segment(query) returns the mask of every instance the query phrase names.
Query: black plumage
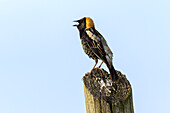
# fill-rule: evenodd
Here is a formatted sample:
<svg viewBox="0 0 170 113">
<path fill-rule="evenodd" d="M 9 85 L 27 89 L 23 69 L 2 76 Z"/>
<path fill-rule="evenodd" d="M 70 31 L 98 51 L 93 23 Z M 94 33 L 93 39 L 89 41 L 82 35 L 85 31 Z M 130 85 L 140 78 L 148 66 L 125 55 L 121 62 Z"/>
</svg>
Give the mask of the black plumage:
<svg viewBox="0 0 170 113">
<path fill-rule="evenodd" d="M 87 17 L 85 17 L 79 20 L 74 21 L 74 22 L 78 22 L 78 25 L 73 25 L 76 26 L 77 26 L 78 30 L 79 30 L 80 38 L 84 52 L 91 58 L 95 60 L 95 64 L 93 68 L 94 69 L 98 62 L 98 59 L 102 60 L 107 66 L 109 69 L 110 73 L 112 77 L 112 81 L 113 79 L 114 81 L 118 79 L 118 76 L 112 64 L 112 57 L 113 55 L 104 38 L 99 32 L 95 29 L 94 24 L 91 18 Z"/>
</svg>

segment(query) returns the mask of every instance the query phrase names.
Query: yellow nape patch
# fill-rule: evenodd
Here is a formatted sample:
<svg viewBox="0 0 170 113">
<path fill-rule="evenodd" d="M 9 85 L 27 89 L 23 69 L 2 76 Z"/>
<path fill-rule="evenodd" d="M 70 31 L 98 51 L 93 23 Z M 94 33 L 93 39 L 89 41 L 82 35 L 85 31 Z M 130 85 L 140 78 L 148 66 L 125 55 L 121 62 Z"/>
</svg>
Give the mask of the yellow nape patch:
<svg viewBox="0 0 170 113">
<path fill-rule="evenodd" d="M 94 25 L 93 21 L 90 17 L 86 17 L 86 28 L 90 28 L 95 26 Z"/>
</svg>

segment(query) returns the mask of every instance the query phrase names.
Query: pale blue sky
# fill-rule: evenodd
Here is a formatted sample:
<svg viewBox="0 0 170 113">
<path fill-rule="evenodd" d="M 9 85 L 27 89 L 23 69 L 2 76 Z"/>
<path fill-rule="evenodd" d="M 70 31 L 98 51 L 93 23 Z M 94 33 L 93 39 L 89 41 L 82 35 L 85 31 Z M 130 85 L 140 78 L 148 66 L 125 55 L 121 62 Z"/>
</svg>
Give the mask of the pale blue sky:
<svg viewBox="0 0 170 113">
<path fill-rule="evenodd" d="M 88 58 L 83 51 L 81 45 L 77 29 L 72 27 L 73 23 L 72 21 L 89 15 L 94 21 L 97 29 L 105 38 L 114 54 L 114 64 L 115 68 L 126 74 L 133 87 L 134 108 L 136 113 L 169 113 L 170 89 L 170 73 L 169 75 L 170 65 L 170 0 L 164 0 L 105 0 L 101 1 L 97 0 L 92 1 L 88 0 L 83 1 L 77 0 L 24 0 L 0 0 L 0 113 L 85 113 L 85 103 L 83 91 L 82 76 L 94 66 L 94 61 Z M 106 69 L 107 69 L 105 65 L 101 66 Z"/>
</svg>

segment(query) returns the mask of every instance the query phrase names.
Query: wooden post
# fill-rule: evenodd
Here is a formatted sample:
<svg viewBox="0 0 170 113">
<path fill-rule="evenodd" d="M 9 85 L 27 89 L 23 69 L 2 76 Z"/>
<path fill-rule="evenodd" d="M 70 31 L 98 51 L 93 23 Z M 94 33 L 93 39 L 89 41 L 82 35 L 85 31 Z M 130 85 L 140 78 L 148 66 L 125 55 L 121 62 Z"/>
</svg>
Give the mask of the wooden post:
<svg viewBox="0 0 170 113">
<path fill-rule="evenodd" d="M 85 74 L 84 78 L 83 76 L 84 89 L 86 108 L 86 113 L 134 113 L 133 105 L 132 92 L 131 86 L 125 75 L 121 74 L 121 72 L 117 71 L 117 73 L 119 76 L 119 80 L 115 82 L 114 83 L 111 79 L 111 77 L 105 70 L 96 68 L 90 72 Z"/>
</svg>

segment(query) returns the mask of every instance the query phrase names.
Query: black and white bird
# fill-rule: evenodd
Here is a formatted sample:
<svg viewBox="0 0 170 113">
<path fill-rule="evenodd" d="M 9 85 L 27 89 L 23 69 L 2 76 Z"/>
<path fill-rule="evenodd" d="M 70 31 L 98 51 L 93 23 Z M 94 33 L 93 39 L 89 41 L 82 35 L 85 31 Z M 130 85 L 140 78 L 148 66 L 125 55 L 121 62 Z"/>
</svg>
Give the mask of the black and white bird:
<svg viewBox="0 0 170 113">
<path fill-rule="evenodd" d="M 102 62 L 99 67 L 101 66 L 103 62 L 106 64 L 109 70 L 113 81 L 115 81 L 119 78 L 114 67 L 113 66 L 112 62 L 113 54 L 108 45 L 107 44 L 106 40 L 104 38 L 95 28 L 93 20 L 89 17 L 85 17 L 79 20 L 73 21 L 79 23 L 75 25 L 72 26 L 76 26 L 78 28 L 80 36 L 80 38 L 84 52 L 91 58 L 95 60 L 95 64 L 93 68 L 94 69 L 98 62 L 98 59 L 102 60 Z"/>
</svg>

